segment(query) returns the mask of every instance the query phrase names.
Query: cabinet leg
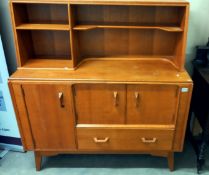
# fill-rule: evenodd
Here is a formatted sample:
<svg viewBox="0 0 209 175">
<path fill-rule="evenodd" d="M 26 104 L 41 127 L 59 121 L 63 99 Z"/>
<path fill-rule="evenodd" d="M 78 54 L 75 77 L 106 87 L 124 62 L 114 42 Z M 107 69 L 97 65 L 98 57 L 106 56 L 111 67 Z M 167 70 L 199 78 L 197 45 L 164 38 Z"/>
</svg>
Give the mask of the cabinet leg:
<svg viewBox="0 0 209 175">
<path fill-rule="evenodd" d="M 36 171 L 40 171 L 41 169 L 42 155 L 38 152 L 34 152 L 35 157 Z"/>
<path fill-rule="evenodd" d="M 174 169 L 174 153 L 173 152 L 169 152 L 167 156 L 168 164 L 170 171 L 173 171 Z"/>
</svg>

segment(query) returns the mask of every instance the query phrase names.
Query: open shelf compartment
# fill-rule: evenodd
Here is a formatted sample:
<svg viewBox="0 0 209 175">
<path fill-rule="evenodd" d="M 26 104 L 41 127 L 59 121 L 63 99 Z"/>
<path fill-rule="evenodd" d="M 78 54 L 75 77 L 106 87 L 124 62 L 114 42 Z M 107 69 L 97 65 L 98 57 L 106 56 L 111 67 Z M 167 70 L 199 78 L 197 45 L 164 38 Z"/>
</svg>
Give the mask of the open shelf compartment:
<svg viewBox="0 0 209 175">
<path fill-rule="evenodd" d="M 130 28 L 137 29 L 155 29 L 162 30 L 170 32 L 183 32 L 182 23 L 185 10 L 185 7 L 161 6 L 130 6 L 98 5 L 70 5 L 75 17 L 73 30 L 88 30 L 98 28 L 119 28 L 126 29 Z"/>
<path fill-rule="evenodd" d="M 88 58 L 113 58 L 117 59 L 126 58 L 128 59 L 135 58 L 133 59 L 142 58 L 150 59 L 155 58 L 162 58 L 167 59 L 171 61 L 175 58 L 178 44 L 178 40 L 182 34 L 180 33 L 172 33 L 159 30 L 145 30 L 123 29 L 119 30 L 115 29 L 97 29 L 93 30 L 89 30 L 81 32 L 77 31 L 77 35 L 79 46 L 78 51 L 83 59 Z"/>
<path fill-rule="evenodd" d="M 19 49 L 19 57 L 21 58 L 20 63 L 22 67 L 37 68 L 72 68 L 72 62 L 70 48 L 70 39 L 69 32 L 64 31 L 60 31 L 32 30 L 19 30 L 21 31 L 17 31 L 17 38 Z"/>
<path fill-rule="evenodd" d="M 69 30 L 68 9 L 68 5 L 66 4 L 47 4 L 27 3 L 12 3 L 12 7 L 14 15 L 14 21 L 16 29 L 22 30 L 26 29 L 47 30 Z"/>
</svg>

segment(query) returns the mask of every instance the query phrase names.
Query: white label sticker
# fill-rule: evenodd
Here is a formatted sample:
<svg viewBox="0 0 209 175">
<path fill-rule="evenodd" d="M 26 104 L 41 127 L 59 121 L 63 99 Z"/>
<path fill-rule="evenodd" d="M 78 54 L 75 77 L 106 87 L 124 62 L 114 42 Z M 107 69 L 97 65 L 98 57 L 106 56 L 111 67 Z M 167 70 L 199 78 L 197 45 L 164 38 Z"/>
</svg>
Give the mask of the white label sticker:
<svg viewBox="0 0 209 175">
<path fill-rule="evenodd" d="M 190 90 L 187 88 L 183 88 L 182 87 L 181 92 L 188 92 Z"/>
</svg>

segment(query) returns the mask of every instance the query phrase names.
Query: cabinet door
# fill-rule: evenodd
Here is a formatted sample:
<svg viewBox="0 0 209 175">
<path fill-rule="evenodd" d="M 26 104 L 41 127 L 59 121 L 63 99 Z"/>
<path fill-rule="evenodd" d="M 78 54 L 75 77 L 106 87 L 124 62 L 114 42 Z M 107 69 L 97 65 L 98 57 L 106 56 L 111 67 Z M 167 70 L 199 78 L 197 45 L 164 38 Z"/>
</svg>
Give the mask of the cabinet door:
<svg viewBox="0 0 209 175">
<path fill-rule="evenodd" d="M 62 150 L 69 149 L 75 149 L 74 126 L 74 121 L 72 109 L 71 98 L 71 85 L 42 84 L 23 84 L 22 87 L 24 93 L 25 103 L 28 113 L 28 117 L 30 122 L 32 135 L 35 143 L 35 149 L 44 149 L 48 150 L 53 149 L 58 149 Z"/>
<path fill-rule="evenodd" d="M 176 113 L 178 105 L 179 93 L 179 89 L 177 85 L 128 85 L 127 90 L 127 123 L 130 124 L 175 124 Z"/>
<path fill-rule="evenodd" d="M 77 122 L 80 124 L 121 124 L 125 123 L 125 109 L 126 93 L 126 89 L 125 85 L 121 85 L 99 84 L 77 84 L 75 85 L 74 86 L 74 92 L 75 102 L 77 117 Z"/>
</svg>

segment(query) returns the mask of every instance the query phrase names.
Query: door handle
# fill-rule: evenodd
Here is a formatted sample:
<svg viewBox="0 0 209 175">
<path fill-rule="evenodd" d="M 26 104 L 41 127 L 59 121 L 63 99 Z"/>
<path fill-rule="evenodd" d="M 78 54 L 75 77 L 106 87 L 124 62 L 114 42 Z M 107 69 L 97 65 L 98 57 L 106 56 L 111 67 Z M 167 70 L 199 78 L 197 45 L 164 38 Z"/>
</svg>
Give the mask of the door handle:
<svg viewBox="0 0 209 175">
<path fill-rule="evenodd" d="M 143 137 L 142 139 L 141 137 L 142 142 L 145 143 L 155 143 L 157 140 L 157 138 L 147 139 Z"/>
<path fill-rule="evenodd" d="M 113 94 L 114 98 L 114 106 L 117 106 L 118 104 L 118 92 L 116 90 Z"/>
<path fill-rule="evenodd" d="M 59 92 L 58 95 L 59 100 L 60 104 L 60 107 L 63 108 L 65 107 L 64 102 L 64 96 L 63 92 Z"/>
<path fill-rule="evenodd" d="M 135 97 L 135 107 L 138 107 L 139 105 L 139 93 L 137 92 L 136 91 L 134 95 Z"/>
<path fill-rule="evenodd" d="M 105 137 L 104 139 L 99 139 L 96 137 L 94 137 L 94 142 L 97 143 L 105 143 L 109 141 L 109 137 Z"/>
</svg>

